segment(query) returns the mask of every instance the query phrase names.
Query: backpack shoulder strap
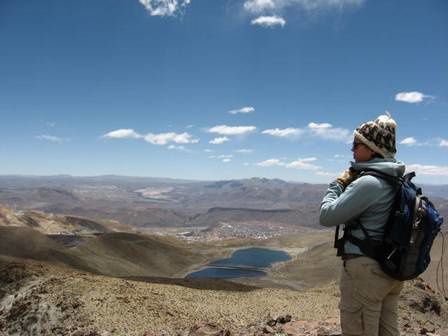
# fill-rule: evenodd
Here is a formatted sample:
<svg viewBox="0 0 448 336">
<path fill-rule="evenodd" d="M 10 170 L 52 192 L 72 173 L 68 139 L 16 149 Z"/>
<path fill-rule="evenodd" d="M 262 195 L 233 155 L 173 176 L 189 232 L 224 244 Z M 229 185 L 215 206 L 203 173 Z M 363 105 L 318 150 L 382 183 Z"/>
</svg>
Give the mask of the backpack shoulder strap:
<svg viewBox="0 0 448 336">
<path fill-rule="evenodd" d="M 334 246 L 338 251 L 337 255 L 339 256 L 344 253 L 344 245 L 346 241 L 349 241 L 360 248 L 363 253 L 368 256 L 377 260 L 381 259 L 381 255 L 379 250 L 381 244 L 378 240 L 373 239 L 365 227 L 359 221 L 354 225 L 344 227 L 344 235 L 339 239 L 339 225 L 336 229 L 334 242 Z M 411 173 L 402 178 L 392 176 L 375 169 L 369 169 L 361 172 L 359 176 L 370 175 L 387 181 L 395 190 L 397 193 L 406 176 L 410 180 L 416 174 Z M 350 231 L 356 228 L 361 229 L 366 239 L 360 239 L 352 235 Z"/>
<path fill-rule="evenodd" d="M 415 176 L 415 173 L 410 173 L 403 177 L 395 177 L 387 174 L 378 170 L 372 169 L 365 169 L 367 170 L 363 170 L 360 174 L 360 176 L 363 176 L 368 175 L 377 177 L 386 181 L 391 185 L 395 187 L 399 186 L 405 179 L 412 179 L 412 177 Z M 414 175 L 409 177 L 407 176 L 410 175 L 412 174 Z"/>
</svg>

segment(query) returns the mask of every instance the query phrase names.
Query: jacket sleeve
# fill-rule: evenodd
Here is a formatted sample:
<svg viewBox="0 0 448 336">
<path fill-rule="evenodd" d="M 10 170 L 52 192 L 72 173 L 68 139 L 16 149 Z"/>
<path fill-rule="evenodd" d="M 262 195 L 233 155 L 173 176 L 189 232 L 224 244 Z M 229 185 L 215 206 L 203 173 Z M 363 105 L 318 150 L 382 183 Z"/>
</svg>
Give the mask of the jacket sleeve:
<svg viewBox="0 0 448 336">
<path fill-rule="evenodd" d="M 354 181 L 343 191 L 342 186 L 335 181 L 330 184 L 321 204 L 320 211 L 320 224 L 323 226 L 330 227 L 345 223 L 357 217 L 374 203 L 377 198 L 377 194 L 376 190 L 378 186 L 376 179 L 370 176 L 364 176 Z"/>
</svg>

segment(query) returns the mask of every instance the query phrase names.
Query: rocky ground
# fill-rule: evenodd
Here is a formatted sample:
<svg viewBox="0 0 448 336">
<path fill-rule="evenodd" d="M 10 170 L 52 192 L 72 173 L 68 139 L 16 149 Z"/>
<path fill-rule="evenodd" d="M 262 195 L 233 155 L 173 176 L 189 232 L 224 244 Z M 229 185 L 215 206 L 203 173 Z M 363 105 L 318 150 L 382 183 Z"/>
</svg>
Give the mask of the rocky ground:
<svg viewBox="0 0 448 336">
<path fill-rule="evenodd" d="M 337 304 L 339 299 L 336 283 L 324 287 L 298 291 L 287 289 L 260 288 L 223 281 L 200 281 L 179 279 L 151 278 L 130 280 L 94 275 L 44 263 L 2 258 L 0 262 L 0 335 L 75 335 L 79 336 L 110 335 L 244 335 L 340 335 Z M 446 299 L 437 294 L 422 280 L 407 282 L 400 304 L 400 324 L 404 335 L 448 335 L 448 304 Z"/>
</svg>

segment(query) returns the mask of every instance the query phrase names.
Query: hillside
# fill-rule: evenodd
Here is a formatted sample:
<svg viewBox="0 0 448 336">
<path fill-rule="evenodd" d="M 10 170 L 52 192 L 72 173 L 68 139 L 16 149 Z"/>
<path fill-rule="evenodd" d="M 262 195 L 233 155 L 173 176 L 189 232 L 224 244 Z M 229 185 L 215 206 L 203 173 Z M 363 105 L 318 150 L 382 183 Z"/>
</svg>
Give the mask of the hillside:
<svg viewBox="0 0 448 336">
<path fill-rule="evenodd" d="M 64 265 L 77 269 L 94 273 L 128 277 L 132 276 L 145 277 L 155 276 L 162 277 L 167 277 L 186 272 L 189 268 L 204 262 L 211 256 L 206 253 L 194 252 L 191 248 L 187 249 L 183 242 L 161 237 L 151 237 L 128 233 L 106 233 L 98 235 L 84 236 L 70 236 L 69 242 L 62 239 L 55 239 L 28 228 L 16 227 L 0 227 L 0 255 L 16 258 L 24 258 Z"/>
<path fill-rule="evenodd" d="M 340 267 L 331 245 L 332 232 L 309 232 L 262 240 L 223 240 L 210 243 L 188 243 L 169 237 L 158 237 L 127 233 L 106 233 L 55 238 L 26 227 L 0 227 L 0 334 L 15 335 L 41 334 L 62 335 L 183 335 L 200 336 L 209 331 L 213 334 L 252 335 L 262 334 L 269 335 L 286 332 L 292 335 L 331 335 L 339 330 L 338 313 L 338 291 L 336 283 Z M 236 279 L 232 281 L 182 278 L 188 271 L 245 246 L 256 246 L 282 249 L 294 256 L 291 261 L 277 264 L 267 276 L 259 279 Z M 430 335 L 430 331 L 441 335 L 448 330 L 448 303 L 433 291 L 434 285 L 418 280 L 407 283 L 400 302 L 400 328 L 408 334 Z M 434 260 L 442 247 L 438 240 Z"/>
<path fill-rule="evenodd" d="M 0 334 L 17 335 L 37 334 L 48 335 L 188 335 L 275 335 L 286 331 L 290 335 L 330 335 L 339 330 L 338 317 L 338 290 L 334 283 L 318 288 L 302 291 L 282 289 L 264 289 L 234 284 L 224 281 L 195 281 L 173 284 L 150 281 L 143 282 L 97 276 L 47 264 L 20 261 L 4 257 L 0 259 L 0 282 L 2 289 L 0 293 Z M 447 303 L 442 302 L 422 281 L 407 282 L 401 297 L 399 310 L 401 330 L 406 334 L 432 335 L 428 332 L 443 335 L 448 331 Z"/>
<path fill-rule="evenodd" d="M 31 228 L 44 234 L 89 234 L 101 232 L 122 231 L 132 230 L 132 228 L 113 221 L 96 221 L 85 218 L 73 216 L 58 215 L 51 213 L 47 213 L 40 211 L 34 211 L 30 210 L 26 211 L 14 211 L 10 208 L 4 206 L 0 204 L 0 226 L 9 227 L 16 227 Z"/>
</svg>

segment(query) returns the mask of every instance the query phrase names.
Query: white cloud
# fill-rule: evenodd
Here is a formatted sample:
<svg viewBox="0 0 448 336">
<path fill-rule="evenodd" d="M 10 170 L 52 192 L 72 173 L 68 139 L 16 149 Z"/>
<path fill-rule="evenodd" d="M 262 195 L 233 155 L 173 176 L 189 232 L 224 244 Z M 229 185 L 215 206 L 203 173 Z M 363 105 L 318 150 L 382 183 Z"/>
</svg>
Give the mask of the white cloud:
<svg viewBox="0 0 448 336">
<path fill-rule="evenodd" d="M 328 129 L 332 128 L 332 124 L 328 123 L 318 123 L 310 122 L 308 125 L 309 128 L 312 129 L 317 130 Z"/>
<path fill-rule="evenodd" d="M 179 145 L 170 145 L 166 148 L 173 150 L 176 150 L 188 152 L 190 151 L 184 147 L 186 146 L 181 145 L 177 146 Z"/>
<path fill-rule="evenodd" d="M 213 150 L 209 149 L 204 149 L 204 152 L 208 153 L 215 152 Z"/>
<path fill-rule="evenodd" d="M 43 135 L 36 136 L 36 139 L 41 140 L 57 143 L 61 143 L 67 140 L 64 139 L 56 136 L 48 135 L 45 134 Z"/>
<path fill-rule="evenodd" d="M 252 20 L 251 23 L 253 25 L 258 25 L 264 27 L 285 26 L 286 22 L 282 17 L 276 16 L 261 16 L 257 18 Z"/>
<path fill-rule="evenodd" d="M 209 158 L 214 159 L 229 159 L 233 158 L 233 155 L 231 154 L 223 154 L 221 155 L 217 155 L 209 156 Z"/>
<path fill-rule="evenodd" d="M 134 131 L 133 129 L 120 129 L 106 133 L 103 137 L 108 138 L 115 138 L 119 139 L 128 138 L 141 138 L 142 136 Z"/>
<path fill-rule="evenodd" d="M 297 160 L 290 163 L 286 165 L 287 168 L 291 168 L 305 170 L 318 170 L 321 168 L 320 167 L 311 163 L 317 160 L 317 158 L 313 157 L 309 157 L 311 158 L 306 158 Z"/>
<path fill-rule="evenodd" d="M 337 141 L 350 142 L 352 139 L 352 133 L 348 129 L 338 128 L 333 128 L 332 124 L 326 123 L 318 123 L 312 122 L 308 124 L 308 128 L 313 136 L 315 136 L 324 139 Z"/>
<path fill-rule="evenodd" d="M 310 122 L 306 129 L 294 128 L 289 128 L 281 129 L 277 128 L 273 129 L 269 129 L 262 131 L 262 134 L 266 134 L 278 137 L 292 138 L 296 138 L 300 136 L 311 136 L 316 137 L 327 140 L 340 141 L 348 143 L 352 141 L 352 132 L 347 129 L 333 127 L 333 125 L 329 123 L 320 123 Z"/>
<path fill-rule="evenodd" d="M 448 166 L 427 165 L 415 164 L 411 164 L 406 166 L 407 171 L 416 171 L 416 173 L 421 175 L 438 176 L 448 176 Z"/>
<path fill-rule="evenodd" d="M 155 134 L 151 133 L 144 135 L 139 134 L 132 129 L 119 129 L 114 131 L 109 132 L 102 136 L 105 138 L 114 139 L 142 139 L 152 144 L 159 145 L 167 145 L 171 143 L 178 144 L 194 144 L 199 142 L 199 139 L 195 139 L 193 136 L 186 132 L 182 133 L 178 133 L 172 132 Z M 187 150 L 182 146 L 178 146 L 172 145 L 168 147 L 168 149 Z"/>
<path fill-rule="evenodd" d="M 417 144 L 417 140 L 413 137 L 408 137 L 404 139 L 400 142 L 400 144 L 412 146 Z"/>
<path fill-rule="evenodd" d="M 313 162 L 317 160 L 317 158 L 315 157 L 311 157 L 307 158 L 301 159 L 301 161 L 306 162 Z"/>
<path fill-rule="evenodd" d="M 236 153 L 245 154 L 249 154 L 255 152 L 251 149 L 240 149 L 233 151 Z"/>
<path fill-rule="evenodd" d="M 344 161 L 352 159 L 352 157 L 348 155 L 335 154 L 331 157 L 327 157 L 327 159 L 326 160 L 330 162 L 344 162 Z"/>
<path fill-rule="evenodd" d="M 258 166 L 267 167 L 279 166 L 283 166 L 286 164 L 284 163 L 278 159 L 269 159 L 258 163 L 257 164 Z"/>
<path fill-rule="evenodd" d="M 167 132 L 169 133 L 164 133 L 156 134 L 148 133 L 145 137 L 144 135 L 144 140 L 152 144 L 161 145 L 165 145 L 171 142 L 173 142 L 177 144 L 189 144 L 198 143 L 199 141 L 198 139 L 194 139 L 190 134 L 186 132 L 179 134 L 172 132 Z"/>
<path fill-rule="evenodd" d="M 244 6 L 245 10 L 246 10 L 253 13 L 260 13 L 267 10 L 271 10 L 275 9 L 276 5 L 274 1 L 272 0 L 247 0 L 249 1 L 245 1 Z"/>
<path fill-rule="evenodd" d="M 318 171 L 317 170 L 316 175 L 320 176 L 329 177 L 335 178 L 339 173 L 330 172 L 322 171 Z"/>
<path fill-rule="evenodd" d="M 52 128 L 56 126 L 56 123 L 54 122 L 46 122 L 46 126 Z"/>
<path fill-rule="evenodd" d="M 414 91 L 410 92 L 401 92 L 396 94 L 395 99 L 397 101 L 409 103 L 419 103 L 423 101 L 424 99 L 435 98 L 432 96 L 423 94 L 423 93 L 417 91 Z"/>
<path fill-rule="evenodd" d="M 440 147 L 448 147 L 448 140 L 442 139 L 439 144 Z"/>
<path fill-rule="evenodd" d="M 283 167 L 296 169 L 316 171 L 323 173 L 319 170 L 322 168 L 312 163 L 318 159 L 314 157 L 310 157 L 308 158 L 298 159 L 298 160 L 290 162 L 291 163 L 286 163 L 279 159 L 270 159 L 260 162 L 255 165 L 265 167 L 283 166 Z"/>
<path fill-rule="evenodd" d="M 230 158 L 226 158 L 221 161 L 225 163 L 231 162 L 231 159 Z"/>
<path fill-rule="evenodd" d="M 210 134 L 211 133 L 216 133 L 222 135 L 242 135 L 250 133 L 256 130 L 256 126 L 235 126 L 219 125 L 209 129 Z"/>
<path fill-rule="evenodd" d="M 241 113 L 245 114 L 254 112 L 255 110 L 255 108 L 251 106 L 246 106 L 239 109 L 231 110 L 228 112 L 231 114 L 236 114 Z"/>
<path fill-rule="evenodd" d="M 191 3 L 191 0 L 139 0 L 140 3 L 147 9 L 151 16 L 172 16 Z"/>
<path fill-rule="evenodd" d="M 225 137 L 216 137 L 218 138 L 214 138 L 214 139 L 208 142 L 211 144 L 218 145 L 218 144 L 222 144 L 229 141 L 229 138 Z"/>
<path fill-rule="evenodd" d="M 274 129 L 268 129 L 263 131 L 262 134 L 267 134 L 273 136 L 280 137 L 293 138 L 299 136 L 304 133 L 304 130 L 303 130 L 296 128 L 288 128 L 282 129 L 276 128 Z"/>
<path fill-rule="evenodd" d="M 347 7 L 358 7 L 362 5 L 366 0 L 246 0 L 244 4 L 244 9 L 248 12 L 254 14 L 277 11 L 284 9 L 288 7 L 297 7 L 307 11 L 333 10 L 337 9 L 341 10 Z"/>
</svg>

